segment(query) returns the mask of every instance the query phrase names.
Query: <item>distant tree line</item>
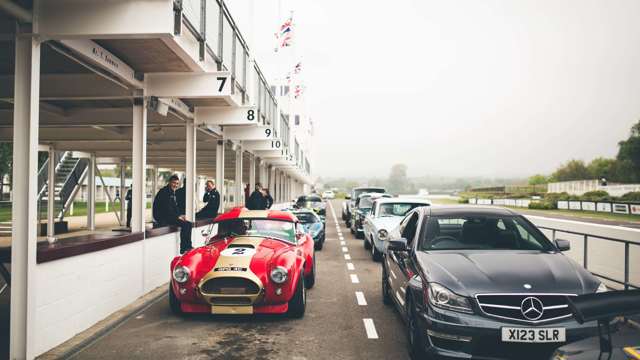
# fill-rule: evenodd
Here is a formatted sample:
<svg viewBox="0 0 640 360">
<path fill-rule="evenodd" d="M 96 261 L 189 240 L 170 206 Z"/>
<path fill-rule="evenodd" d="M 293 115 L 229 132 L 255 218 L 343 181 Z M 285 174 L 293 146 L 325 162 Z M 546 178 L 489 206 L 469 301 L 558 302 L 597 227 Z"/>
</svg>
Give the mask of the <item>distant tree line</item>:
<svg viewBox="0 0 640 360">
<path fill-rule="evenodd" d="M 614 158 L 610 158 L 598 157 L 587 163 L 581 160 L 573 159 L 563 164 L 558 168 L 549 176 L 538 174 L 531 176 L 528 181 L 530 185 L 536 185 L 551 182 L 596 179 L 600 179 L 604 178 L 609 182 L 632 183 L 640 182 L 640 121 L 631 127 L 630 136 L 625 140 L 618 142 L 618 155 Z"/>
</svg>

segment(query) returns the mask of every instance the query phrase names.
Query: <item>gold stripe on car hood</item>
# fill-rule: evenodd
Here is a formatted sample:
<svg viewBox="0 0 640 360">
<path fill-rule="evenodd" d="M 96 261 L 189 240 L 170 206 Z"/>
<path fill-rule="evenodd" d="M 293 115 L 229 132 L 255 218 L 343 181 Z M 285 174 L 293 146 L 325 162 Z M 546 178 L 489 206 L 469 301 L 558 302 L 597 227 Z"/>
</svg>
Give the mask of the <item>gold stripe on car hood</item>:
<svg viewBox="0 0 640 360">
<path fill-rule="evenodd" d="M 251 271 L 250 266 L 253 256 L 264 239 L 256 237 L 237 237 L 230 241 L 226 248 L 222 252 L 228 249 L 247 247 L 256 251 L 246 256 L 220 255 L 216 263 L 213 267 L 207 274 L 203 276 L 198 285 L 198 289 L 202 289 L 202 285 L 206 282 L 211 279 L 222 277 L 235 277 L 247 279 L 257 284 L 260 291 L 258 294 L 246 295 L 241 296 L 232 294 L 211 294 L 200 292 L 203 297 L 207 302 L 211 303 L 211 298 L 215 297 L 219 298 L 227 296 L 234 297 L 247 297 L 251 299 L 251 304 L 255 303 L 262 294 L 263 285 L 260 279 Z M 222 268 L 236 268 L 245 270 L 235 270 L 215 271 Z"/>
</svg>

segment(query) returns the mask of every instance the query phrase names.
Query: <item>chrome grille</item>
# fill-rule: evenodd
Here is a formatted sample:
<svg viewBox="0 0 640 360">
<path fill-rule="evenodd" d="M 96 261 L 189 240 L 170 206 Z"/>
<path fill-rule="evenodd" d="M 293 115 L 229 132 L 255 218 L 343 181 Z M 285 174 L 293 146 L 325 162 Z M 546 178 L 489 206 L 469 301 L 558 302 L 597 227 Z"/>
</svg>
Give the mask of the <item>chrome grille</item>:
<svg viewBox="0 0 640 360">
<path fill-rule="evenodd" d="M 202 285 L 201 290 L 202 294 L 221 295 L 256 295 L 260 293 L 259 285 L 248 279 L 237 277 L 219 277 L 208 280 Z"/>
<path fill-rule="evenodd" d="M 567 304 L 567 296 L 577 296 L 574 294 L 479 294 L 475 297 L 482 312 L 486 315 L 503 319 L 532 323 L 547 322 L 571 317 L 572 313 Z M 535 310 L 525 315 L 526 310 L 530 309 L 534 304 L 542 306 Z"/>
<path fill-rule="evenodd" d="M 229 306 L 230 305 L 243 306 L 252 304 L 251 298 L 247 297 L 212 297 L 209 302 L 213 305 Z"/>
</svg>

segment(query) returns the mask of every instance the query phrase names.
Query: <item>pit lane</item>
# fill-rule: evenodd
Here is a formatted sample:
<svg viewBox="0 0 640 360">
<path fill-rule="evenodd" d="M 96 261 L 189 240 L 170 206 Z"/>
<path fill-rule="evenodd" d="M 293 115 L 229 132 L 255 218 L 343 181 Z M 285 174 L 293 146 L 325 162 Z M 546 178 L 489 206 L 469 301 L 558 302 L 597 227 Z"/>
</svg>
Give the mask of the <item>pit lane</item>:
<svg viewBox="0 0 640 360">
<path fill-rule="evenodd" d="M 380 285 L 381 268 L 379 263 L 372 262 L 369 251 L 364 250 L 363 242 L 354 238 L 344 224 L 336 221 L 339 214 L 341 201 L 335 199 L 327 209 L 326 240 L 323 250 L 316 253 L 317 259 L 317 279 L 315 287 L 308 292 L 306 313 L 303 319 L 294 320 L 281 316 L 250 316 L 246 317 L 210 316 L 188 316 L 180 317 L 170 314 L 168 296 L 163 298 L 92 344 L 76 355 L 74 359 L 108 359 L 117 358 L 140 359 L 229 359 L 407 359 L 405 329 L 402 321 L 396 311 L 382 304 Z"/>
</svg>

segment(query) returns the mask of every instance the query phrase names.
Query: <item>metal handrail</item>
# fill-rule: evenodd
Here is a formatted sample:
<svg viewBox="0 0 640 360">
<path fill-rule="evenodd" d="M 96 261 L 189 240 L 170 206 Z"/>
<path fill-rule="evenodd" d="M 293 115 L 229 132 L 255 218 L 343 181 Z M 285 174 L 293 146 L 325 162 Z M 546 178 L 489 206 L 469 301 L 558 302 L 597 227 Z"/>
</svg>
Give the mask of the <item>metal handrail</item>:
<svg viewBox="0 0 640 360">
<path fill-rule="evenodd" d="M 640 243 L 633 241 L 598 235 L 591 234 L 580 232 L 549 227 L 547 226 L 537 226 L 539 229 L 552 230 L 552 240 L 555 241 L 557 232 L 581 236 L 583 237 L 583 267 L 594 275 L 623 286 L 626 291 L 630 288 L 640 289 L 640 284 L 635 284 L 631 283 L 629 277 L 630 255 L 630 245 L 640 246 Z M 612 242 L 620 243 L 624 243 L 624 279 L 623 281 L 606 276 L 605 275 L 596 273 L 588 269 L 588 243 L 589 238 L 594 238 Z"/>
</svg>

